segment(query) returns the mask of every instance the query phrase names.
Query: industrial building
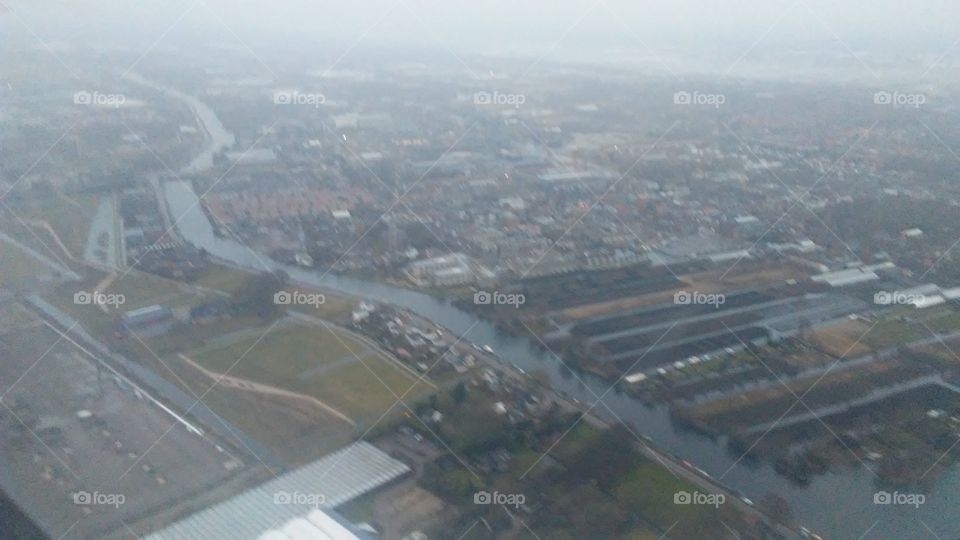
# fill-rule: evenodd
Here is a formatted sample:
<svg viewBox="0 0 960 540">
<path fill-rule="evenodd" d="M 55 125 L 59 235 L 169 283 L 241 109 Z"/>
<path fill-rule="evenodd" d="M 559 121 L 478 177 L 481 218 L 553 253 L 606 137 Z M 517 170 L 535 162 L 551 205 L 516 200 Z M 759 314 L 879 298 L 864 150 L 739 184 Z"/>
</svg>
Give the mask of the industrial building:
<svg viewBox="0 0 960 540">
<path fill-rule="evenodd" d="M 490 271 L 463 253 L 452 253 L 447 255 L 414 262 L 408 266 L 407 271 L 409 278 L 420 286 L 436 286 L 441 287 L 462 285 L 482 280 L 492 279 L 495 275 Z"/>
<path fill-rule="evenodd" d="M 409 466 L 391 457 L 367 442 L 359 441 L 309 464 L 281 475 L 263 484 L 203 510 L 146 537 L 150 540 L 191 540 L 200 538 L 261 539 L 279 540 L 287 538 L 304 539 L 352 539 L 370 537 L 361 528 L 349 523 L 331 510 L 406 475 L 411 470 Z"/>
</svg>

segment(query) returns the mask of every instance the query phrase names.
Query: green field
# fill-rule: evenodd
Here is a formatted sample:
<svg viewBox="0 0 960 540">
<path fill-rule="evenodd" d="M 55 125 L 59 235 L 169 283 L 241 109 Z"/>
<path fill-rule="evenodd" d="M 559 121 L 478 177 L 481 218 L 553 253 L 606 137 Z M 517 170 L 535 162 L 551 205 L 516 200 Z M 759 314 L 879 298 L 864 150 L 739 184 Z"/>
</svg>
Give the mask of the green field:
<svg viewBox="0 0 960 540">
<path fill-rule="evenodd" d="M 231 294 L 240 289 L 250 278 L 253 275 L 249 272 L 232 267 L 214 263 L 211 263 L 197 278 L 193 283 L 194 285 L 224 292 Z"/>
<path fill-rule="evenodd" d="M 120 313 L 155 304 L 186 308 L 205 301 L 211 294 L 205 295 L 182 289 L 179 283 L 133 269 L 126 274 L 118 273 L 118 278 L 100 292 L 105 294 L 122 295 L 124 302 L 117 306 L 108 306 L 108 312 L 104 312 L 99 306 L 74 304 L 74 293 L 81 291 L 93 291 L 107 277 L 107 273 L 87 268 L 83 268 L 84 281 L 77 283 L 69 283 L 41 292 L 44 299 L 76 319 L 88 330 L 97 335 L 108 335 L 113 333 L 116 316 Z M 207 327 L 197 327 L 196 332 L 205 332 Z"/>
<path fill-rule="evenodd" d="M 417 382 L 413 375 L 373 351 L 367 346 L 343 331 L 292 323 L 283 323 L 264 335 L 246 332 L 237 339 L 223 346 L 206 347 L 191 352 L 186 355 L 212 371 L 222 373 L 228 370 L 230 375 L 311 396 L 339 410 L 359 422 L 369 419 L 375 420 L 396 401 L 394 394 L 401 396 Z M 429 389 L 427 383 L 422 383 L 408 393 L 404 400 L 421 396 Z"/>
<path fill-rule="evenodd" d="M 288 308 L 312 316 L 334 321 L 346 320 L 357 303 L 355 299 L 305 287 L 291 286 L 284 287 L 286 291 L 291 292 L 297 291 L 308 294 L 322 292 L 325 297 L 325 302 L 319 306 L 305 305 L 292 305 Z M 201 273 L 193 284 L 200 287 L 232 294 L 240 289 L 256 275 L 252 272 L 214 263 Z"/>
<path fill-rule="evenodd" d="M 875 348 L 880 348 L 901 343 L 905 343 L 931 337 L 931 331 L 941 333 L 948 333 L 960 330 L 960 312 L 951 306 L 943 305 L 921 310 L 910 308 L 905 308 L 898 311 L 893 315 L 878 322 L 862 341 Z M 899 319 L 900 315 L 906 316 L 905 322 Z"/>
<path fill-rule="evenodd" d="M 317 459 L 349 443 L 354 435 L 354 428 L 341 420 L 319 412 L 315 408 L 287 400 L 267 397 L 251 392 L 220 385 L 174 355 L 161 362 L 147 353 L 141 357 L 141 362 L 165 377 L 173 384 L 197 396 L 202 396 L 202 403 L 235 426 L 261 443 L 288 465 L 293 466 Z"/>
<path fill-rule="evenodd" d="M 497 517 L 470 505 L 471 495 L 477 489 L 524 494 L 528 505 L 538 508 L 525 522 L 541 538 L 662 538 L 668 531 L 671 538 L 729 538 L 723 522 L 738 530 L 749 530 L 742 524 L 746 518 L 732 505 L 676 504 L 674 495 L 683 491 L 689 494 L 705 491 L 638 453 L 634 437 L 628 431 L 617 428 L 603 430 L 580 421 L 568 432 L 561 423 L 554 434 L 544 438 L 535 446 L 518 443 L 526 437 L 515 437 L 508 471 L 504 473 L 477 473 L 484 477 L 480 481 L 462 466 L 428 466 L 421 481 L 424 487 L 444 495 L 446 501 L 461 501 L 461 508 L 468 516 L 467 523 L 483 515 L 490 520 Z M 446 410 L 447 418 L 461 419 L 455 411 Z M 455 436 L 449 443 L 454 448 L 462 447 Z M 465 406 L 476 407 L 468 401 Z"/>
<path fill-rule="evenodd" d="M 290 306 L 291 310 L 298 311 L 310 316 L 322 318 L 328 320 L 336 321 L 347 320 L 351 312 L 357 305 L 357 301 L 351 298 L 324 293 L 325 298 L 325 302 L 319 306 L 301 305 L 294 305 Z M 297 290 L 301 292 L 307 293 L 314 292 L 310 289 L 290 287 L 286 287 L 288 291 Z"/>
<path fill-rule="evenodd" d="M 642 535 L 655 531 L 670 531 L 672 537 L 722 537 L 726 536 L 719 527 L 722 519 L 732 524 L 739 519 L 738 513 L 730 507 L 716 508 L 704 505 L 679 505 L 674 503 L 674 494 L 683 491 L 690 493 L 700 490 L 694 485 L 679 478 L 658 463 L 636 454 L 630 460 L 611 455 L 615 460 L 622 459 L 620 466 L 608 471 L 610 486 L 604 490 L 602 481 L 596 486 L 584 486 L 578 490 L 574 508 L 585 510 L 584 517 L 588 522 L 607 515 L 611 520 L 622 519 L 632 513 L 642 520 L 630 534 Z M 549 453 L 561 462 L 569 465 L 597 451 L 605 445 L 598 443 L 603 435 L 598 429 L 581 422 Z M 543 483 L 550 478 L 550 474 L 536 477 L 535 482 Z M 561 502 L 567 499 L 560 488 L 555 494 Z M 543 491 L 549 492 L 558 486 L 546 484 Z M 703 536 L 703 531 L 712 531 L 710 535 Z M 630 442 L 633 435 L 625 435 Z"/>
<path fill-rule="evenodd" d="M 125 297 L 125 302 L 121 309 L 125 311 L 156 304 L 168 305 L 172 307 L 197 304 L 213 296 L 198 293 L 186 288 L 177 282 L 151 274 L 133 269 L 118 273 L 117 277 L 103 291 L 104 293 L 121 294 Z"/>
<path fill-rule="evenodd" d="M 324 327 L 316 328 L 294 323 L 281 323 L 270 332 L 257 331 L 244 332 L 244 336 L 225 346 L 215 344 L 192 352 L 190 356 L 212 371 L 224 372 L 246 353 L 246 358 L 256 359 L 246 369 L 250 371 L 263 370 L 265 374 L 257 379 L 283 382 L 319 365 L 332 362 L 351 355 L 351 350 L 359 354 L 367 347 L 345 333 L 335 336 Z"/>
</svg>

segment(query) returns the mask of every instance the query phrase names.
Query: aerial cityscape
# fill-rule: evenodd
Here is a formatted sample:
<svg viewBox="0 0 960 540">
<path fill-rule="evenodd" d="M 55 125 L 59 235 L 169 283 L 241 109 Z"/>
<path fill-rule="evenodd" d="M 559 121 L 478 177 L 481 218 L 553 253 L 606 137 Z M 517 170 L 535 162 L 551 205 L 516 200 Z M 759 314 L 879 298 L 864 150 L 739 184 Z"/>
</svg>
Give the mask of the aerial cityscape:
<svg viewBox="0 0 960 540">
<path fill-rule="evenodd" d="M 295 539 L 643 539 L 960 538 L 960 114 L 960 9 L 929 2 L 906 15 L 892 2 L 840 7 L 814 0 L 723 8 L 686 0 L 673 7 L 613 0 L 550 3 L 374 2 L 367 6 L 259 2 L 66 0 L 45 6 L 14 0 L 0 4 L 0 404 L 0 538 Z"/>
</svg>

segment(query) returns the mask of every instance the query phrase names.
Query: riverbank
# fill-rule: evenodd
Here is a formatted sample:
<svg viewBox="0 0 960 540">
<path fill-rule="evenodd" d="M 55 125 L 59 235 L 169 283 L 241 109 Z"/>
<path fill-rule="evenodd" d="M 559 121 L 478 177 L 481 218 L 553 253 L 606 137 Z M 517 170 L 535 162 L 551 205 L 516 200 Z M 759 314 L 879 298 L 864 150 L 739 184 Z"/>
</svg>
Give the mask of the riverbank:
<svg viewBox="0 0 960 540">
<path fill-rule="evenodd" d="M 667 406 L 648 406 L 611 388 L 610 383 L 589 374 L 580 376 L 569 369 L 551 353 L 543 350 L 528 339 L 507 335 L 491 324 L 459 309 L 447 301 L 414 291 L 351 277 L 318 272 L 281 264 L 254 253 L 233 240 L 216 237 L 192 187 L 184 182 L 170 181 L 162 189 L 173 216 L 183 216 L 176 228 L 185 240 L 234 265 L 256 271 L 283 270 L 295 281 L 314 287 L 401 307 L 430 320 L 439 322 L 452 331 L 474 342 L 488 344 L 503 358 L 529 372 L 541 369 L 555 391 L 584 403 L 602 402 L 594 410 L 605 419 L 615 421 L 619 418 L 633 426 L 641 436 L 648 437 L 667 452 L 696 465 L 724 484 L 756 501 L 771 493 L 783 497 L 791 507 L 798 523 L 831 536 L 857 538 L 869 530 L 882 531 L 884 536 L 908 537 L 916 532 L 919 519 L 941 533 L 960 535 L 960 523 L 950 518 L 954 501 L 950 494 L 960 492 L 960 477 L 953 468 L 932 487 L 927 504 L 909 514 L 890 512 L 888 507 L 874 504 L 873 495 L 877 489 L 875 477 L 866 469 L 851 469 L 815 478 L 808 485 L 799 486 L 780 475 L 769 465 L 757 463 L 729 451 L 724 437 L 713 440 L 678 426 L 671 420 Z"/>
</svg>

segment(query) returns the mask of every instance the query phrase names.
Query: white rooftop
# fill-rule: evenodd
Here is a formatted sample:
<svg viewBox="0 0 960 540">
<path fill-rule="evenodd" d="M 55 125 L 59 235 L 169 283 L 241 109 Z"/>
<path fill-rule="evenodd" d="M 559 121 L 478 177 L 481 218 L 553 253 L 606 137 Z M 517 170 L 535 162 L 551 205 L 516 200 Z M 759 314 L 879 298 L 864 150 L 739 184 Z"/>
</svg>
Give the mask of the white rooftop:
<svg viewBox="0 0 960 540">
<path fill-rule="evenodd" d="M 283 474 L 261 485 L 243 492 L 227 500 L 209 507 L 147 537 L 148 540 L 190 540 L 202 538 L 228 538 L 232 540 L 326 538 L 355 538 L 345 526 L 325 512 L 377 488 L 409 472 L 410 468 L 367 442 L 359 441 L 309 464 Z M 319 529 L 324 536 L 317 535 L 315 529 Z"/>
<path fill-rule="evenodd" d="M 811 281 L 826 283 L 832 286 L 837 287 L 868 281 L 879 279 L 878 275 L 872 271 L 864 268 L 854 268 L 822 273 L 811 277 Z"/>
</svg>

